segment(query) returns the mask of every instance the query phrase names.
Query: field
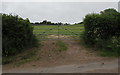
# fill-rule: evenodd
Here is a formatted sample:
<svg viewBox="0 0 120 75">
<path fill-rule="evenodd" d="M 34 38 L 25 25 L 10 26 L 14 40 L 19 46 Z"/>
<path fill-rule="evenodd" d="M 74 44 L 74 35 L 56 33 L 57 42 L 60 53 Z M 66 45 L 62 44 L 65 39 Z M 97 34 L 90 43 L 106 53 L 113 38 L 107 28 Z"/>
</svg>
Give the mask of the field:
<svg viewBox="0 0 120 75">
<path fill-rule="evenodd" d="M 57 40 L 60 36 L 67 37 L 71 37 L 76 38 L 76 39 L 80 37 L 80 36 L 84 30 L 84 25 L 80 24 L 81 25 L 74 25 L 62 26 L 48 25 L 41 25 L 37 26 L 39 25 L 33 26 L 34 29 L 33 32 L 37 37 L 39 40 L 44 40 L 50 38 L 48 39 L 52 39 L 54 38 L 48 36 L 55 35 L 53 36 L 58 36 Z"/>
</svg>

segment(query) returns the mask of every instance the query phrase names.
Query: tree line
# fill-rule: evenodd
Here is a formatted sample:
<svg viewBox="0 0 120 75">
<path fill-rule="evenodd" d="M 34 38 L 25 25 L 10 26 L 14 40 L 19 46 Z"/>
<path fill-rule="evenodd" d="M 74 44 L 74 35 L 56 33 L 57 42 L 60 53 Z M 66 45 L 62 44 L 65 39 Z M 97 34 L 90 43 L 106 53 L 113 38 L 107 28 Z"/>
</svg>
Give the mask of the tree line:
<svg viewBox="0 0 120 75">
<path fill-rule="evenodd" d="M 60 22 L 56 23 L 50 22 L 52 21 L 43 20 L 42 22 L 38 22 L 32 23 L 30 24 L 37 25 L 70 25 L 70 23 L 64 23 Z"/>
<path fill-rule="evenodd" d="M 71 25 L 70 23 L 64 23 L 60 22 L 56 23 L 51 22 L 51 21 L 44 20 L 41 22 L 30 23 L 33 25 Z M 82 24 L 84 23 L 82 22 L 78 22 L 80 23 L 74 23 L 73 25 Z"/>
</svg>

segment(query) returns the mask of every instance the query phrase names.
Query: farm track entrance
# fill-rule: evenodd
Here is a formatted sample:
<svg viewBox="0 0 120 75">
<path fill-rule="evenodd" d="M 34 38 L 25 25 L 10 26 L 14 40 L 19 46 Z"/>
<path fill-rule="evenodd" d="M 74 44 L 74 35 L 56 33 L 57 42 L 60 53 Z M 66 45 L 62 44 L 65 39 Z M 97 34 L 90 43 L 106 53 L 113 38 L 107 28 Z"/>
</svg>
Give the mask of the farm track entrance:
<svg viewBox="0 0 120 75">
<path fill-rule="evenodd" d="M 54 25 L 42 25 L 38 26 L 34 26 L 34 31 L 33 31 L 35 35 L 36 35 L 39 40 L 74 40 L 72 39 L 76 40 L 79 40 L 79 38 L 84 30 L 84 29 L 83 25 L 56 25 L 58 26 Z"/>
<path fill-rule="evenodd" d="M 26 58 L 26 55 L 20 54 L 19 59 L 15 60 L 15 63 L 9 64 L 8 65 L 4 65 L 3 69 L 3 73 L 24 73 L 30 72 L 33 73 L 69 73 L 74 72 L 81 73 L 85 72 L 84 73 L 92 72 L 90 73 L 108 73 L 106 72 L 113 73 L 118 73 L 118 63 L 117 59 L 111 58 L 111 57 L 109 58 L 97 56 L 97 54 L 93 51 L 88 51 L 87 48 L 86 48 L 79 44 L 81 43 L 80 42 L 75 40 L 79 40 L 80 36 L 84 30 L 83 26 L 76 25 L 70 26 L 56 26 L 52 25 L 48 26 L 42 25 L 44 26 L 34 26 L 34 31 L 33 31 L 35 35 L 36 35 L 39 40 L 46 40 L 41 42 L 41 47 L 40 45 L 37 49 L 38 53 L 37 51 L 34 57 L 33 57 L 34 59 L 29 58 L 33 61 L 29 61 L 29 63 L 26 63 L 25 61 L 26 59 L 27 58 L 23 59 L 25 55 Z M 56 46 L 56 44 L 57 40 L 61 40 L 67 45 L 68 49 L 65 51 L 59 52 Z M 16 67 L 14 66 L 17 65 L 22 65 L 18 67 Z M 29 50 L 28 51 L 34 50 L 33 51 L 37 48 Z M 29 52 L 25 52 L 28 53 L 29 55 Z M 29 59 L 28 57 L 27 59 Z M 51 41 L 52 40 L 54 41 Z M 104 63 L 106 64 L 103 64 Z"/>
</svg>

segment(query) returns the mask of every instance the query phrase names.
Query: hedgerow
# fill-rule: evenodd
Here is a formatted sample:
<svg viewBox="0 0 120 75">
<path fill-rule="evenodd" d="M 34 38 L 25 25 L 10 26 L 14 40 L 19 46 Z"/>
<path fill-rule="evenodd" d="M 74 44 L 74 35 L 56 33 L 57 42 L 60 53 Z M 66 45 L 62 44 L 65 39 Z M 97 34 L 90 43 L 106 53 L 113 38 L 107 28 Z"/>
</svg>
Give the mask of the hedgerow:
<svg viewBox="0 0 120 75">
<path fill-rule="evenodd" d="M 8 56 L 12 56 L 18 53 L 23 51 L 23 48 L 25 51 L 25 48 L 32 47 L 36 45 L 37 45 L 37 40 L 33 34 L 33 29 L 29 21 L 29 19 L 24 19 L 18 16 L 19 15 L 15 15 L 9 14 L 10 15 L 6 14 L 2 14 L 2 56 L 6 57 Z"/>
<path fill-rule="evenodd" d="M 120 49 L 120 23 L 119 25 L 120 19 L 119 20 L 120 16 L 120 13 L 118 12 L 114 9 L 107 9 L 103 11 L 99 14 L 94 13 L 86 15 L 84 21 L 85 30 L 83 38 L 86 44 L 93 47 L 105 49 L 104 50 L 112 51 L 113 53 L 113 51 L 116 52 L 114 51 L 118 52 L 119 55 Z"/>
</svg>

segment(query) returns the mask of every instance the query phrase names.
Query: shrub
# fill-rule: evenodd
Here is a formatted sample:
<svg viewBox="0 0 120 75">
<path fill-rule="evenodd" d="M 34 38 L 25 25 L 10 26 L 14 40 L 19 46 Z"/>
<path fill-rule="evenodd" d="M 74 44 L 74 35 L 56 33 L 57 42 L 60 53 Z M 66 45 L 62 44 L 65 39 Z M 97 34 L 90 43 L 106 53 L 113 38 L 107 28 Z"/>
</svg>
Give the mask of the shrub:
<svg viewBox="0 0 120 75">
<path fill-rule="evenodd" d="M 120 45 L 119 41 L 120 41 L 119 37 L 120 39 L 120 24 L 118 22 L 120 21 L 119 17 L 120 19 L 120 13 L 118 12 L 114 9 L 107 9 L 103 11 L 99 14 L 94 14 L 96 13 L 86 15 L 84 21 L 85 30 L 83 38 L 86 44 L 92 46 L 99 48 L 103 48 L 107 50 L 116 51 L 118 51 L 118 53 L 120 49 L 119 45 Z"/>
<path fill-rule="evenodd" d="M 99 16 L 101 15 L 97 14 L 89 14 L 85 16 L 87 17 L 84 19 L 84 24 L 85 28 L 84 37 L 85 42 L 91 45 L 95 44 L 95 42 L 96 34 L 95 36 L 96 32 L 99 20 Z"/>
<path fill-rule="evenodd" d="M 35 46 L 37 44 L 37 40 L 33 34 L 33 29 L 31 25 L 30 24 L 29 19 L 23 19 L 18 16 L 19 15 L 15 15 L 9 14 L 10 15 L 4 14 L 2 14 L 2 39 L 3 37 L 2 42 L 2 47 L 3 45 L 2 49 L 3 51 L 2 55 L 5 56 L 10 56 L 15 55 L 15 54 L 20 52 L 25 48 Z"/>
</svg>

